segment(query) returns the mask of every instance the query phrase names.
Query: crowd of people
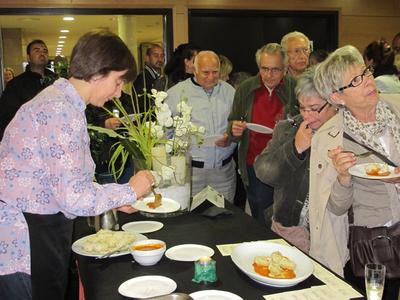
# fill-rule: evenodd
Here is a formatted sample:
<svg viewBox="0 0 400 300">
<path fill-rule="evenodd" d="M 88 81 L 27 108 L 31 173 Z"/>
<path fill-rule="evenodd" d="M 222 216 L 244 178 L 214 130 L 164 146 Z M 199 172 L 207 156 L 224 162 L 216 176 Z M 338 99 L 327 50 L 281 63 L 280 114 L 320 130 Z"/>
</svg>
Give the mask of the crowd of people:
<svg viewBox="0 0 400 300">
<path fill-rule="evenodd" d="M 127 213 L 134 212 L 128 205 L 145 195 L 155 182 L 150 171 L 127 172 L 125 183 L 97 183 L 92 181 L 103 166 L 95 166 L 90 155 L 90 142 L 86 127 L 88 121 L 107 128 L 117 128 L 120 124 L 119 117 L 99 114 L 99 107 L 107 106 L 112 111 L 111 97 L 123 97 L 122 86 L 131 81 L 140 104 L 133 110 L 142 112 L 154 105 L 145 95 L 153 88 L 167 92 L 166 102 L 176 116 L 176 104 L 185 96 L 192 109 L 192 122 L 205 128 L 205 138 L 218 136 L 214 144 L 189 148 L 192 159 L 192 197 L 209 185 L 221 193 L 227 201 L 234 203 L 238 180 L 242 181 L 252 217 L 355 285 L 363 289 L 364 279 L 356 276 L 349 262 L 348 232 L 351 225 L 371 227 L 390 226 L 400 222 L 400 178 L 374 180 L 352 176 L 350 170 L 355 164 L 389 162 L 395 167 L 395 174 L 400 173 L 400 94 L 399 70 L 396 65 L 400 52 L 400 32 L 393 40 L 392 46 L 383 40 L 371 42 L 362 53 L 350 44 L 330 52 L 322 49 L 312 51 L 310 38 L 297 30 L 284 35 L 279 43 L 266 43 L 254 53 L 259 73 L 253 75 L 235 70 L 234 65 L 225 55 L 188 43 L 177 46 L 165 66 L 164 47 L 158 44 L 149 44 L 145 53 L 142 71 L 137 76 L 135 60 L 127 47 L 118 36 L 104 30 L 90 32 L 81 37 L 74 48 L 70 60 L 69 79 L 59 78 L 47 68 L 48 52 L 46 44 L 40 40 L 32 41 L 27 48 L 28 65 L 24 73 L 8 81 L 0 100 L 2 108 L 0 115 L 0 160 L 0 257 L 0 294 L 7 295 L 5 299 L 56 299 L 65 293 L 72 234 L 72 221 L 75 217 L 97 215 L 113 207 Z M 384 299 L 398 299 L 400 278 L 390 278 L 386 283 Z M 367 157 L 357 157 L 365 148 L 371 152 Z M 57 270 L 51 267 L 55 264 L 61 267 Z M 257 130 L 260 126 L 269 132 Z"/>
</svg>

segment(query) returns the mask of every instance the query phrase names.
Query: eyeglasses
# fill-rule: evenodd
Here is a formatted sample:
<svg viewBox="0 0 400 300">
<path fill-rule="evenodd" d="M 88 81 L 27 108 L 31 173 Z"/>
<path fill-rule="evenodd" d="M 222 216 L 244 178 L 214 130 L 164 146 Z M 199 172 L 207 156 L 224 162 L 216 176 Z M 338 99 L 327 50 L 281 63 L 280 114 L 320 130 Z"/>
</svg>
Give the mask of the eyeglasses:
<svg viewBox="0 0 400 300">
<path fill-rule="evenodd" d="M 309 55 L 310 53 L 310 49 L 308 48 L 296 48 L 293 50 L 287 51 L 288 53 L 292 53 L 296 56 L 300 56 L 302 54 Z"/>
<path fill-rule="evenodd" d="M 369 66 L 365 68 L 362 74 L 355 76 L 348 85 L 337 89 L 338 90 L 334 90 L 333 93 L 340 92 L 348 88 L 352 87 L 356 87 L 360 85 L 363 81 L 364 76 L 370 76 L 373 74 L 374 70 L 375 69 L 371 66 Z"/>
<path fill-rule="evenodd" d="M 271 72 L 273 74 L 277 74 L 283 70 L 283 68 L 273 67 L 272 68 L 266 67 L 260 67 L 260 72 L 267 73 Z"/>
<path fill-rule="evenodd" d="M 319 108 L 313 108 L 307 109 L 303 107 L 299 107 L 299 111 L 303 113 L 307 113 L 305 112 L 311 113 L 315 113 L 320 114 L 327 105 L 329 105 L 329 102 L 327 102 Z"/>
</svg>

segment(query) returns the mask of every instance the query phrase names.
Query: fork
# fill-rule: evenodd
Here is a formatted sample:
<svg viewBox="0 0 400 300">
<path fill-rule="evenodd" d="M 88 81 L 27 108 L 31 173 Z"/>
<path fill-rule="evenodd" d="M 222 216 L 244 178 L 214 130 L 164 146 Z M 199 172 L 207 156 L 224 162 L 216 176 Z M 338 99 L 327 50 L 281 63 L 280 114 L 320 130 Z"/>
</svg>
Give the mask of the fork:
<svg viewBox="0 0 400 300">
<path fill-rule="evenodd" d="M 361 153 L 357 154 L 352 151 L 344 151 L 342 152 L 348 153 L 352 153 L 356 156 L 354 157 L 360 158 L 364 158 L 369 156 L 373 153 L 372 151 L 368 151 Z"/>
</svg>

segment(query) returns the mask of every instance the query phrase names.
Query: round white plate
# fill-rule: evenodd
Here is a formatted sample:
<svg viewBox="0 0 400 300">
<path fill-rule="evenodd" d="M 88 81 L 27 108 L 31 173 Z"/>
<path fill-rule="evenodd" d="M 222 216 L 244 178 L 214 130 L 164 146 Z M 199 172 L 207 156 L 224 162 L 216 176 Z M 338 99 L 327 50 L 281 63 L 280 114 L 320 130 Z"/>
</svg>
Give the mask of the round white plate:
<svg viewBox="0 0 400 300">
<path fill-rule="evenodd" d="M 273 129 L 270 128 L 259 124 L 253 123 L 247 123 L 247 128 L 253 131 L 260 133 L 267 134 L 271 134 L 273 133 Z"/>
<path fill-rule="evenodd" d="M 161 276 L 140 276 L 128 280 L 124 282 L 119 286 L 118 291 L 120 294 L 126 297 L 136 298 L 143 299 L 170 294 L 178 287 L 175 281 L 167 277 Z"/>
<path fill-rule="evenodd" d="M 141 233 L 149 233 L 154 232 L 159 230 L 164 226 L 163 223 L 156 221 L 134 221 L 136 222 L 131 222 L 127 223 L 122 226 L 122 230 L 130 232 Z"/>
<path fill-rule="evenodd" d="M 373 176 L 366 174 L 366 167 L 371 164 L 376 165 L 383 165 L 385 164 L 375 163 L 365 163 L 363 164 L 359 164 L 355 165 L 349 169 L 349 173 L 354 176 L 355 176 L 368 179 L 380 179 L 380 180 L 384 179 L 395 178 L 400 177 L 400 173 L 396 174 L 395 172 L 394 174 L 394 167 L 392 166 L 388 166 L 389 171 L 391 172 L 389 175 L 385 176 Z"/>
<path fill-rule="evenodd" d="M 76 241 L 72 244 L 72 250 L 76 253 L 84 256 L 93 257 L 99 257 L 105 254 L 103 253 L 98 253 L 88 252 L 83 249 L 83 245 L 86 239 L 90 237 L 95 235 L 96 234 L 91 234 L 93 235 L 86 236 Z M 128 244 L 127 248 L 120 251 L 116 253 L 110 255 L 109 257 L 115 257 L 125 255 L 130 253 L 129 245 Z M 138 241 L 148 239 L 147 237 L 139 233 L 131 233 L 135 235 L 135 241 Z"/>
<path fill-rule="evenodd" d="M 152 202 L 154 201 L 154 197 L 149 197 L 142 200 L 143 201 L 140 200 L 136 201 L 132 206 L 136 209 L 140 211 L 152 213 L 169 213 L 177 211 L 180 209 L 180 205 L 177 201 L 167 198 L 162 197 L 161 204 L 162 205 L 154 209 L 148 207 L 146 203 Z"/>
<path fill-rule="evenodd" d="M 203 142 L 202 146 L 209 147 L 216 146 L 215 143 L 218 140 L 224 137 L 222 136 L 224 135 L 211 135 L 213 136 L 208 136 L 204 138 L 204 142 Z"/>
<path fill-rule="evenodd" d="M 303 253 L 294 247 L 268 242 L 259 241 L 257 242 L 251 242 L 243 243 L 235 247 L 230 257 L 237 267 L 253 280 L 262 284 L 275 287 L 286 287 L 293 286 L 303 281 L 311 275 L 314 269 L 312 261 Z M 296 273 L 296 277 L 292 279 L 277 279 L 263 276 L 255 272 L 253 266 L 254 258 L 257 256 L 270 256 L 275 251 L 280 251 L 282 255 L 287 257 L 296 264 L 295 273 Z"/>
<path fill-rule="evenodd" d="M 190 262 L 192 261 L 196 261 L 201 257 L 205 256 L 210 257 L 214 255 L 214 250 L 211 248 L 203 245 L 195 244 L 181 244 L 183 245 L 178 245 L 170 248 L 165 252 L 165 256 L 168 258 L 172 260 Z"/>
<path fill-rule="evenodd" d="M 189 295 L 195 300 L 242 300 L 244 299 L 235 294 L 226 291 L 216 290 L 205 290 L 201 291 L 195 292 Z"/>
</svg>

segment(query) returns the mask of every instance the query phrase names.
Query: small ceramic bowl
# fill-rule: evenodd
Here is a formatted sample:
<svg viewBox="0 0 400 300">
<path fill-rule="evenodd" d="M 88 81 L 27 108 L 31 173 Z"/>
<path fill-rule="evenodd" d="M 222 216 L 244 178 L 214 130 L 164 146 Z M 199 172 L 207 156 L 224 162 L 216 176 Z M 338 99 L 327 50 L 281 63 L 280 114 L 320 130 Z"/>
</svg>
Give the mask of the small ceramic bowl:
<svg viewBox="0 0 400 300">
<path fill-rule="evenodd" d="M 166 243 L 163 241 L 155 239 L 146 239 L 148 240 L 143 240 L 135 242 L 131 245 L 130 250 L 133 257 L 135 261 L 139 264 L 144 266 L 148 266 L 155 265 L 161 259 L 163 255 L 166 250 Z"/>
</svg>

